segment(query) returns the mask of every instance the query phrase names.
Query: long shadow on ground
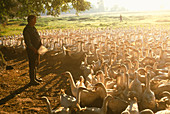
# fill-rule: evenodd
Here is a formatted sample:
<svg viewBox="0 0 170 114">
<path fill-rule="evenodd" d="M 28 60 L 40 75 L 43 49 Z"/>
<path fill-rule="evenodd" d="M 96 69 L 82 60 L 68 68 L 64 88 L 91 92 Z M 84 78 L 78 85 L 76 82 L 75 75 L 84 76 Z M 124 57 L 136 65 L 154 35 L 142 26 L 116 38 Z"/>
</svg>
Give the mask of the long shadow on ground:
<svg viewBox="0 0 170 114">
<path fill-rule="evenodd" d="M 18 89 L 12 92 L 11 94 L 4 98 L 0 100 L 0 105 L 4 104 L 8 101 L 13 98 L 18 94 L 22 93 L 23 91 L 31 86 L 30 84 L 26 84 L 25 86 Z"/>
</svg>

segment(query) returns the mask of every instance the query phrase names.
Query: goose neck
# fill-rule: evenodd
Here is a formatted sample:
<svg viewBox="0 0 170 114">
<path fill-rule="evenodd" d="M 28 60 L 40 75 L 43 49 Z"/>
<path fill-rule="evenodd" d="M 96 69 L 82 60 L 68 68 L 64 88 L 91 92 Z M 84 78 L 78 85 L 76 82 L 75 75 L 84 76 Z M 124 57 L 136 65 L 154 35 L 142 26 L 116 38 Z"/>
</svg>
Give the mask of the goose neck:
<svg viewBox="0 0 170 114">
<path fill-rule="evenodd" d="M 128 64 L 130 70 L 132 67 L 132 63 L 130 62 Z"/>
<path fill-rule="evenodd" d="M 105 87 L 103 83 L 98 83 L 95 85 L 97 88 L 96 93 L 103 99 L 107 96 L 107 92 Z"/>
<path fill-rule="evenodd" d="M 129 90 L 129 76 L 127 74 L 127 84 L 126 89 Z"/>
<path fill-rule="evenodd" d="M 102 104 L 101 110 L 101 114 L 106 114 L 107 112 L 108 99 L 104 99 L 103 106 Z"/>
<path fill-rule="evenodd" d="M 170 66 L 168 66 L 168 75 L 170 78 Z"/>
<path fill-rule="evenodd" d="M 75 89 L 76 87 L 76 85 L 72 76 L 72 75 L 69 76 L 70 80 L 71 90 Z"/>
<path fill-rule="evenodd" d="M 149 92 L 150 90 L 150 77 L 151 76 L 147 75 L 146 86 L 146 88 Z"/>
<path fill-rule="evenodd" d="M 50 103 L 51 102 L 47 99 L 46 101 L 48 113 L 51 114 L 52 113 L 52 109 Z"/>
<path fill-rule="evenodd" d="M 156 62 L 153 66 L 153 69 L 156 70 L 157 69 L 157 65 Z"/>
</svg>

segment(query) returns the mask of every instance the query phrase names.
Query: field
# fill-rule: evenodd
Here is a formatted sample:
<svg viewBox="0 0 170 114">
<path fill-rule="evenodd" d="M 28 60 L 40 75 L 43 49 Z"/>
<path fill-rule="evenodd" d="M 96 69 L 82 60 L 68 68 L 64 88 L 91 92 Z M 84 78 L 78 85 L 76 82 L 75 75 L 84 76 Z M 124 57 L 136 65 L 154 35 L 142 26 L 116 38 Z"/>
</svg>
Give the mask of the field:
<svg viewBox="0 0 170 114">
<path fill-rule="evenodd" d="M 95 28 L 99 27 L 100 28 L 111 27 L 116 28 L 120 27 L 139 26 L 148 26 L 157 25 L 159 28 L 159 25 L 169 26 L 170 24 L 170 11 L 158 12 L 160 11 L 156 11 L 154 12 L 127 12 L 113 13 L 109 13 L 89 14 L 80 14 L 79 16 L 73 15 L 62 15 L 58 17 L 50 17 L 46 16 L 42 17 L 38 17 L 36 26 L 38 30 L 61 29 L 75 28 L 73 29 L 81 28 Z M 6 36 L 11 35 L 18 34 L 22 33 L 23 29 L 27 23 L 26 20 L 16 19 L 10 19 L 8 23 L 6 24 L 5 29 L 1 24 L 0 27 L 0 36 Z M 123 22 L 120 22 L 119 18 L 120 14 L 123 16 Z"/>
<path fill-rule="evenodd" d="M 37 75 L 43 79 L 43 83 L 37 86 L 31 86 L 27 83 L 29 83 L 29 76 L 28 71 L 29 71 L 27 55 L 25 50 L 20 52 L 11 47 L 7 47 L 1 46 L 0 49 L 4 55 L 7 64 L 13 66 L 14 69 L 10 70 L 4 70 L 0 71 L 0 114 L 46 114 L 47 112 L 46 104 L 39 99 L 42 96 L 47 96 L 51 103 L 53 110 L 60 106 L 59 102 L 60 92 L 61 89 L 64 89 L 67 94 L 71 95 L 70 84 L 67 77 L 63 76 L 62 73 L 66 71 L 70 71 L 74 77 L 74 80 L 78 80 L 80 75 L 83 75 L 83 73 L 78 65 L 68 64 L 62 64 L 63 58 L 55 58 L 55 62 L 51 58 L 56 52 L 51 50 L 41 57 Z M 88 28 L 92 29 L 97 28 L 108 28 L 106 27 L 119 28 L 134 27 L 138 26 L 142 28 L 146 26 L 149 27 L 164 27 L 169 29 L 170 25 L 170 11 L 158 12 L 129 12 L 111 13 L 89 14 L 80 14 L 79 16 L 71 15 L 62 15 L 59 17 L 38 17 L 36 27 L 40 31 L 44 30 L 71 29 L 83 29 Z M 26 20 L 16 19 L 10 19 L 4 28 L 1 24 L 0 27 L 0 37 L 17 34 L 21 34 L 24 28 L 27 23 Z M 123 16 L 123 22 L 120 22 L 119 18 L 120 14 Z"/>
</svg>

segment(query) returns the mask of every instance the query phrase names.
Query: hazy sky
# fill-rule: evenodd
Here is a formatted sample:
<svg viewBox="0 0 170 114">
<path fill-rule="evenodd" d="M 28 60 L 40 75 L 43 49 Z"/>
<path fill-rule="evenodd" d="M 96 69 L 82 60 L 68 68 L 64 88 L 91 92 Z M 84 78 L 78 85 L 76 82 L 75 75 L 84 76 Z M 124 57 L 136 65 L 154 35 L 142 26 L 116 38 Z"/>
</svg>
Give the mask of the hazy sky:
<svg viewBox="0 0 170 114">
<path fill-rule="evenodd" d="M 155 10 L 170 10 L 170 0 L 104 0 L 104 3 L 105 7 L 110 8 L 114 6 L 115 5 L 119 5 L 120 7 L 124 7 L 130 11 L 143 11 L 150 10 L 148 11 Z M 97 1 L 99 0 L 86 0 L 89 1 L 93 4 L 97 6 Z"/>
</svg>

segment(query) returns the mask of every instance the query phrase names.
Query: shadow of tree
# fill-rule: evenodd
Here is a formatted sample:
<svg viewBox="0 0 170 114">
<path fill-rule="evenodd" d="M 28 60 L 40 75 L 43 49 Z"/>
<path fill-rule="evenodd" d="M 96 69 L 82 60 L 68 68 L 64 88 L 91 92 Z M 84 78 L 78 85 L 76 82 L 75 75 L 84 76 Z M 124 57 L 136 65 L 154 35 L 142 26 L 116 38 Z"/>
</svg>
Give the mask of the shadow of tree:
<svg viewBox="0 0 170 114">
<path fill-rule="evenodd" d="M 4 104 L 11 99 L 12 99 L 18 94 L 22 93 L 23 91 L 31 86 L 30 84 L 31 83 L 25 85 L 25 86 L 18 89 L 12 92 L 11 94 L 4 98 L 0 100 L 0 105 Z"/>
<path fill-rule="evenodd" d="M 65 89 L 65 92 L 70 95 L 71 95 L 71 91 L 69 81 L 67 80 L 68 78 L 61 75 L 62 73 L 66 71 L 70 71 L 72 73 L 73 77 L 74 80 L 79 79 L 79 76 L 83 74 L 82 73 L 79 68 L 79 65 L 73 63 L 76 63 L 76 61 L 69 60 L 69 58 L 67 58 L 67 61 L 69 62 L 65 62 L 63 65 L 63 61 L 65 61 L 65 58 L 60 58 L 56 56 L 56 57 L 53 61 L 51 54 L 56 52 L 54 51 L 49 51 L 51 52 L 47 52 L 45 55 L 41 56 L 40 63 L 37 74 L 39 74 L 42 79 L 43 77 L 44 84 L 40 84 L 40 86 L 33 88 L 37 91 L 33 91 L 34 93 L 35 94 L 39 96 L 50 94 L 49 97 L 58 97 L 59 95 L 60 89 Z M 7 60 L 14 60 L 13 65 L 15 68 L 16 66 L 18 70 L 22 70 L 22 72 L 20 75 L 20 77 L 26 76 L 28 72 L 28 60 L 27 55 L 24 50 L 23 54 L 19 54 L 14 56 L 10 55 L 7 53 L 3 54 L 7 57 L 9 56 L 11 57 Z M 18 89 L 12 92 L 10 95 L 6 96 L 0 100 L 0 105 L 4 104 L 15 97 L 16 95 L 21 93 L 24 91 L 29 95 L 28 91 L 24 90 L 31 86 L 30 84 L 26 84 L 25 86 Z M 48 77 L 49 76 L 51 77 Z"/>
</svg>

